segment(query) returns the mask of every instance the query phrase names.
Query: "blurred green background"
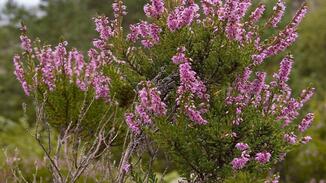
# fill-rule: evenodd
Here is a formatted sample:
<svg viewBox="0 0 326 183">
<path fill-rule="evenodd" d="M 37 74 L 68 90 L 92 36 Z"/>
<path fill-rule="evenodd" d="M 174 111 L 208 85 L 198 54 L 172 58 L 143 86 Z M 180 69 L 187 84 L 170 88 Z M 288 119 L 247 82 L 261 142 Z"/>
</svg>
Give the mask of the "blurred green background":
<svg viewBox="0 0 326 183">
<path fill-rule="evenodd" d="M 22 166 L 28 167 L 33 164 L 36 159 L 41 156 L 41 152 L 33 140 L 28 134 L 27 130 L 32 124 L 33 115 L 24 115 L 22 104 L 33 105 L 24 95 L 13 74 L 12 56 L 19 51 L 19 27 L 21 20 L 27 25 L 32 38 L 38 38 L 50 44 L 55 44 L 60 40 L 64 39 L 68 41 L 70 46 L 86 51 L 89 47 L 91 41 L 96 35 L 95 28 L 92 21 L 92 17 L 104 14 L 110 16 L 112 12 L 111 7 L 113 0 L 43 0 L 37 4 L 27 6 L 29 0 L 23 0 L 25 5 L 11 0 L 0 0 L 0 116 L 0 182 L 4 181 L 3 177 L 8 176 L 10 170 L 6 170 L 4 151 L 13 152 L 18 149 L 23 161 Z M 281 172 L 281 182 L 299 183 L 304 182 L 321 182 L 326 179 L 326 96 L 326 0 L 309 0 L 310 12 L 299 29 L 300 35 L 298 41 L 290 49 L 296 60 L 291 78 L 291 83 L 294 90 L 299 91 L 306 86 L 313 86 L 317 88 L 317 93 L 309 106 L 304 110 L 315 112 L 316 118 L 313 126 L 307 133 L 313 137 L 313 141 L 307 145 L 298 147 L 297 150 L 288 155 L 285 162 L 279 165 Z M 136 22 L 144 17 L 143 12 L 143 6 L 147 0 L 126 0 L 129 14 L 125 20 L 125 25 Z M 288 0 L 287 16 L 284 20 L 289 20 L 304 0 Z M 274 58 L 265 66 L 269 68 L 278 68 L 279 58 Z M 271 9 L 276 0 L 265 0 Z M 31 168 L 21 169 L 28 174 Z M 283 25 L 287 24 L 283 20 Z"/>
</svg>

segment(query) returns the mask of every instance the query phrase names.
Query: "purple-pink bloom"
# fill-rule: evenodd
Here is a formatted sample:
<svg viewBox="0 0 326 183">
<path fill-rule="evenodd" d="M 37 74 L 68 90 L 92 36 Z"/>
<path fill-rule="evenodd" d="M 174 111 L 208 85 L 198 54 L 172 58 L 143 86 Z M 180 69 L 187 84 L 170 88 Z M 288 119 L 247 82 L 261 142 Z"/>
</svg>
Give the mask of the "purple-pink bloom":
<svg viewBox="0 0 326 183">
<path fill-rule="evenodd" d="M 199 17 L 198 10 L 199 12 L 199 7 L 197 4 L 193 3 L 190 4 L 190 5 L 186 7 L 187 6 L 182 5 L 175 8 L 169 15 L 167 19 L 167 25 L 171 32 L 172 31 L 173 32 L 184 27 L 185 26 L 189 26 L 195 19 Z"/>
<path fill-rule="evenodd" d="M 284 140 L 290 144 L 295 144 L 297 140 L 297 136 L 295 135 L 293 134 L 295 133 L 291 133 L 289 134 L 285 134 L 284 136 Z"/>
<path fill-rule="evenodd" d="M 200 125 L 204 125 L 208 123 L 207 120 L 205 120 L 202 116 L 201 112 L 196 109 L 193 107 L 189 106 L 185 106 L 186 115 L 187 115 L 190 120 Z"/>
<path fill-rule="evenodd" d="M 180 85 L 177 90 L 178 96 L 176 100 L 178 105 L 182 104 L 186 114 L 190 120 L 199 124 L 205 124 L 209 123 L 202 117 L 202 114 L 206 112 L 205 105 L 209 99 L 209 95 L 207 93 L 207 89 L 205 85 L 197 76 L 196 72 L 192 70 L 191 65 L 188 58 L 187 59 L 183 53 L 185 52 L 185 48 L 179 48 L 177 55 L 172 58 L 172 59 L 175 64 L 179 64 Z M 198 108 L 195 105 L 194 97 L 198 97 L 202 102 Z"/>
<path fill-rule="evenodd" d="M 303 119 L 301 123 L 299 124 L 298 129 L 302 132 L 306 131 L 311 125 L 314 119 L 314 114 L 312 113 L 308 113 Z"/>
<path fill-rule="evenodd" d="M 312 140 L 312 137 L 310 136 L 306 136 L 302 138 L 301 142 L 302 144 L 306 144 Z"/>
<path fill-rule="evenodd" d="M 135 121 L 135 117 L 133 113 L 129 113 L 125 114 L 125 120 L 128 126 L 132 132 L 136 134 L 140 134 L 140 129 L 139 124 Z"/>
<path fill-rule="evenodd" d="M 108 17 L 103 16 L 99 16 L 95 18 L 94 17 L 94 21 L 96 26 L 96 31 L 100 34 L 100 38 L 104 40 L 108 40 L 110 37 L 114 36 L 114 32 L 110 24 L 110 22 L 108 18 Z"/>
<path fill-rule="evenodd" d="M 274 13 L 270 21 L 270 25 L 273 27 L 277 27 L 277 25 L 281 20 L 284 14 L 286 8 L 285 4 L 283 0 L 278 0 L 277 4 L 273 7 Z"/>
<path fill-rule="evenodd" d="M 237 143 L 235 146 L 238 150 L 243 151 L 248 149 L 249 147 L 249 145 L 245 143 Z"/>
<path fill-rule="evenodd" d="M 306 89 L 301 92 L 300 99 L 301 99 L 300 102 L 302 105 L 309 101 L 311 99 L 315 92 L 315 88 L 309 88 L 311 89 Z"/>
<path fill-rule="evenodd" d="M 145 14 L 149 17 L 159 18 L 164 12 L 165 11 L 164 2 L 163 0 L 150 0 L 151 4 L 149 4 L 149 3 L 144 6 L 144 10 Z"/>
<path fill-rule="evenodd" d="M 281 61 L 280 66 L 280 68 L 278 74 L 277 73 L 274 77 L 281 83 L 285 83 L 289 80 L 289 76 L 291 72 L 293 63 L 294 62 L 292 57 L 291 55 L 286 57 Z"/>
<path fill-rule="evenodd" d="M 31 53 L 33 49 L 32 48 L 32 41 L 25 35 L 21 35 L 20 38 L 21 44 L 21 48 L 28 52 L 29 53 Z"/>
<path fill-rule="evenodd" d="M 234 158 L 231 163 L 233 170 L 239 170 L 245 167 L 246 163 L 247 164 L 250 159 L 249 160 L 249 155 L 243 154 L 245 155 L 240 156 L 242 157 Z"/>
<path fill-rule="evenodd" d="M 51 92 L 52 91 L 54 90 L 56 86 L 55 84 L 56 80 L 55 75 L 56 69 L 56 65 L 54 61 L 54 58 L 53 53 L 51 48 L 43 48 L 40 53 L 37 54 L 37 57 L 40 62 L 40 66 L 42 75 L 42 80 Z"/>
<path fill-rule="evenodd" d="M 166 107 L 167 107 L 165 103 L 161 100 L 160 93 L 157 89 L 158 88 L 150 88 L 149 91 L 151 102 L 151 109 L 155 115 L 161 116 L 165 115 L 167 111 Z"/>
<path fill-rule="evenodd" d="M 270 161 L 271 155 L 269 152 L 260 152 L 256 154 L 255 160 L 262 164 L 265 164 Z"/>
<path fill-rule="evenodd" d="M 127 14 L 127 10 L 126 12 L 127 7 L 124 5 L 122 0 L 114 0 L 116 1 L 112 4 L 113 14 L 114 12 L 114 17 L 117 18 L 120 16 L 123 16 Z"/>
<path fill-rule="evenodd" d="M 148 48 L 152 47 L 160 41 L 159 33 L 162 31 L 160 27 L 155 24 L 151 24 L 147 22 L 143 21 L 141 22 L 136 24 L 130 25 L 130 29 L 131 31 L 127 36 L 128 40 L 135 42 L 140 39 L 141 39 L 141 42 L 144 47 Z"/>
<path fill-rule="evenodd" d="M 301 22 L 306 14 L 308 10 L 308 7 L 309 6 L 305 5 L 301 7 L 296 13 L 289 26 L 293 28 L 297 28 L 298 26 Z"/>
<path fill-rule="evenodd" d="M 265 11 L 266 7 L 264 4 L 260 4 L 251 14 L 249 18 L 249 23 L 252 24 L 257 23 L 260 19 Z"/>
<path fill-rule="evenodd" d="M 102 98 L 107 102 L 111 101 L 110 100 L 110 78 L 99 73 L 96 73 L 93 79 L 92 84 L 94 88 L 95 92 L 95 98 L 98 99 Z"/>
<path fill-rule="evenodd" d="M 175 64 L 179 64 L 184 63 L 188 61 L 188 58 L 186 58 L 185 51 L 185 47 L 182 47 L 178 48 L 178 53 L 174 56 L 172 58 L 173 63 Z"/>
<path fill-rule="evenodd" d="M 148 106 L 138 105 L 136 105 L 135 109 L 135 113 L 137 116 L 139 121 L 137 122 L 140 124 L 151 124 L 152 122 L 152 120 L 149 114 L 149 111 L 147 109 Z"/>
<path fill-rule="evenodd" d="M 136 104 L 134 113 L 129 113 L 126 117 L 126 121 L 130 129 L 135 133 L 139 133 L 140 129 L 139 130 L 139 125 L 147 125 L 152 123 L 152 117 L 155 116 L 163 116 L 167 113 L 166 104 L 161 100 L 160 96 L 160 92 L 156 89 L 158 88 L 152 86 L 152 85 L 149 81 L 141 83 L 145 86 L 140 90 L 138 92 L 138 98 L 139 102 L 137 103 Z"/>
<path fill-rule="evenodd" d="M 21 64 L 21 60 L 20 56 L 16 55 L 15 55 L 13 59 L 13 61 L 15 68 L 14 73 L 17 79 L 20 83 L 25 93 L 25 95 L 29 96 L 30 94 L 30 88 L 27 83 L 25 77 L 24 71 L 22 66 Z"/>
</svg>

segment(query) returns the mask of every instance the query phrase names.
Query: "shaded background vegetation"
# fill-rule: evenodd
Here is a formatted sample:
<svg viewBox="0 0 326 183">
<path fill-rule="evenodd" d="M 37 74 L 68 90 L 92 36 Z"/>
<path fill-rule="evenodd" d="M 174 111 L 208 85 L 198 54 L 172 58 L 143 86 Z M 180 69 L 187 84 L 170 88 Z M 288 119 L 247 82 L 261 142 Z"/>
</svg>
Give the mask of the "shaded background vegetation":
<svg viewBox="0 0 326 183">
<path fill-rule="evenodd" d="M 96 37 L 92 17 L 104 14 L 109 16 L 112 12 L 111 7 L 112 0 L 42 0 L 41 4 L 37 7 L 28 8 L 20 6 L 13 1 L 8 1 L 0 10 L 1 21 L 0 30 L 0 139 L 0 147 L 12 152 L 17 148 L 24 159 L 23 167 L 33 163 L 41 153 L 28 134 L 26 130 L 32 124 L 33 116 L 28 114 L 29 119 L 24 115 L 22 103 L 32 104 L 24 95 L 20 87 L 13 74 L 13 68 L 11 59 L 14 53 L 18 51 L 19 47 L 19 25 L 22 20 L 28 26 L 30 35 L 34 38 L 38 37 L 50 44 L 55 44 L 61 40 L 68 40 L 70 46 L 76 47 L 81 50 L 86 51 L 90 45 L 91 40 Z M 307 110 L 316 112 L 316 119 L 314 124 L 308 133 L 313 137 L 313 141 L 308 145 L 298 147 L 296 151 L 287 156 L 286 161 L 280 165 L 281 173 L 281 180 L 284 182 L 305 182 L 326 180 L 326 130 L 325 126 L 326 122 L 326 74 L 325 70 L 326 66 L 326 2 L 323 0 L 310 0 L 310 13 L 299 28 L 300 36 L 296 44 L 290 50 L 295 56 L 294 74 L 292 76 L 292 87 L 299 92 L 303 86 L 311 85 L 317 87 L 317 93 Z M 139 20 L 144 16 L 142 10 L 146 0 L 126 0 L 129 15 L 125 21 L 125 25 Z M 288 15 L 293 14 L 295 9 L 302 3 L 302 0 L 288 0 Z M 4 154 L 0 151 L 0 171 L 0 177 L 5 176 Z M 277 67 L 279 62 L 276 57 L 269 62 L 266 67 Z M 275 1 L 265 0 L 266 3 L 274 4 Z M 31 171 L 26 168 L 25 172 Z"/>
</svg>

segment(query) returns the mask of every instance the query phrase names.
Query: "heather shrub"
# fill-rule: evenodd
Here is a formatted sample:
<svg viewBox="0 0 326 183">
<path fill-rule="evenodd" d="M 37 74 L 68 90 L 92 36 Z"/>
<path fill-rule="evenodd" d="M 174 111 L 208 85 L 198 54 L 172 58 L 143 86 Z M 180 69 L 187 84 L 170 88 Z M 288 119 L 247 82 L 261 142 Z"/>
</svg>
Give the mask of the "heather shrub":
<svg viewBox="0 0 326 183">
<path fill-rule="evenodd" d="M 285 3 L 281 0 L 276 3 L 271 14 L 265 15 L 266 5 L 253 3 L 249 0 L 203 0 L 198 3 L 191 0 L 152 0 L 143 7 L 147 19 L 130 25 L 128 29 L 122 29 L 123 17 L 127 15 L 126 5 L 120 0 L 113 3 L 113 19 L 103 16 L 94 17 L 94 21 L 99 36 L 92 41 L 93 46 L 86 54 L 71 47 L 64 41 L 53 47 L 38 40 L 33 41 L 29 38 L 26 26 L 22 25 L 21 46 L 25 52 L 14 57 L 15 73 L 26 95 L 33 98 L 37 118 L 35 138 L 46 153 L 46 158 L 55 160 L 59 157 L 60 149 L 55 153 L 45 147 L 41 138 L 43 133 L 55 128 L 59 134 L 59 148 L 66 144 L 85 149 L 85 156 L 76 156 L 77 162 L 82 162 L 71 174 L 62 173 L 57 161 L 50 161 L 53 179 L 59 182 L 76 181 L 88 167 L 100 157 L 110 155 L 108 169 L 113 169 L 111 179 L 115 182 L 157 182 L 156 171 L 164 174 L 170 170 L 176 170 L 186 182 L 234 182 L 240 180 L 247 182 L 262 180 L 277 181 L 277 170 L 273 169 L 294 146 L 309 143 L 311 136 L 304 136 L 304 132 L 309 128 L 314 118 L 314 113 L 303 114 L 299 112 L 314 94 L 314 88 L 303 89 L 300 95 L 292 94 L 292 90 L 288 83 L 294 59 L 292 55 L 284 52 L 298 37 L 297 28 L 307 11 L 307 5 L 303 4 L 290 22 L 283 27 L 278 26 L 285 12 Z M 273 56 L 282 56 L 279 69 L 272 74 L 264 72 L 261 66 Z M 168 164 L 172 161 L 172 166 L 153 166 L 159 162 Z M 272 28 L 276 33 L 270 36 L 265 35 Z M 270 17 L 262 21 L 262 15 Z M 49 138 L 52 134 L 46 133 L 45 137 Z"/>
</svg>

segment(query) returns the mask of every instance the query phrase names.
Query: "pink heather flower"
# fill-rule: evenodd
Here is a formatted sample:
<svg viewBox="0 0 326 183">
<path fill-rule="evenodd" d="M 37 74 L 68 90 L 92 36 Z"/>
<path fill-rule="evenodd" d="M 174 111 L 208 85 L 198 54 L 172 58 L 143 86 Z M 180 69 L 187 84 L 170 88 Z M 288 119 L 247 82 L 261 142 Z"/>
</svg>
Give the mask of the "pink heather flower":
<svg viewBox="0 0 326 183">
<path fill-rule="evenodd" d="M 148 92 L 146 87 L 144 87 L 144 88 L 138 91 L 138 95 L 140 103 L 142 106 L 146 106 L 150 105 L 149 99 Z"/>
<path fill-rule="evenodd" d="M 114 17 L 117 18 L 120 16 L 123 16 L 127 14 L 127 10 L 126 12 L 127 7 L 124 5 L 122 0 L 114 0 L 116 1 L 112 4 L 113 14 L 114 12 Z"/>
<path fill-rule="evenodd" d="M 261 153 L 257 153 L 255 159 L 257 161 L 262 164 L 265 164 L 270 161 L 271 155 L 269 152 L 259 152 Z"/>
<path fill-rule="evenodd" d="M 140 130 L 139 125 L 135 120 L 135 117 L 133 113 L 129 113 L 125 114 L 125 120 L 128 126 L 132 132 L 136 134 L 140 134 Z"/>
<path fill-rule="evenodd" d="M 191 65 L 188 61 L 189 59 L 184 56 L 183 52 L 185 52 L 185 48 L 179 48 L 177 55 L 172 58 L 173 62 L 176 64 L 181 63 L 179 66 L 180 85 L 177 90 L 178 96 L 176 100 L 178 105 L 183 104 L 184 109 L 186 114 L 190 120 L 199 124 L 207 124 L 207 121 L 201 115 L 206 112 L 205 105 L 209 99 L 209 95 L 206 94 L 207 90 L 203 82 L 196 76 L 196 72 L 192 70 Z M 202 100 L 202 104 L 200 104 L 200 108 L 196 108 L 194 102 L 194 97 L 197 97 Z"/>
<path fill-rule="evenodd" d="M 139 124 L 151 124 L 152 122 L 150 115 L 149 115 L 147 110 L 147 106 L 137 105 L 135 109 L 135 115 L 136 113 L 139 118 Z"/>
<path fill-rule="evenodd" d="M 146 4 L 144 7 L 144 11 L 147 16 L 150 17 L 158 18 L 159 17 L 163 14 L 165 9 L 164 5 L 164 1 L 162 0 L 150 0 L 151 4 Z"/>
<path fill-rule="evenodd" d="M 96 31 L 100 34 L 100 38 L 104 40 L 108 40 L 110 37 L 114 36 L 114 32 L 110 24 L 108 17 L 103 16 L 99 16 L 95 18 L 94 17 L 94 21 L 96 26 Z"/>
<path fill-rule="evenodd" d="M 186 58 L 185 51 L 185 47 L 181 47 L 177 49 L 179 50 L 178 51 L 177 55 L 173 56 L 172 59 L 172 60 L 174 64 L 179 64 L 183 63 L 188 62 L 188 58 Z"/>
<path fill-rule="evenodd" d="M 314 114 L 312 113 L 308 113 L 303 119 L 301 123 L 299 124 L 298 129 L 302 132 L 306 131 L 311 125 L 314 119 Z"/>
<path fill-rule="evenodd" d="M 233 159 L 231 163 L 233 170 L 239 170 L 245 167 L 245 166 L 248 162 L 250 160 L 248 156 L 250 155 L 242 155 L 241 157 L 235 158 Z"/>
<path fill-rule="evenodd" d="M 186 7 L 184 6 L 179 6 L 175 8 L 175 10 L 170 13 L 167 20 L 167 25 L 171 32 L 172 31 L 173 32 L 186 26 L 187 26 L 191 25 L 194 20 L 199 17 L 198 10 L 199 12 L 199 7 L 197 4 L 193 3 Z"/>
<path fill-rule="evenodd" d="M 92 83 L 93 86 L 95 91 L 95 98 L 98 99 L 103 98 L 107 103 L 110 99 L 110 95 L 109 97 L 110 91 L 110 78 L 99 73 L 96 73 L 94 77 Z"/>
<path fill-rule="evenodd" d="M 276 40 L 275 43 L 260 51 L 260 53 L 252 56 L 252 60 L 253 60 L 255 65 L 258 65 L 262 63 L 265 59 L 271 56 L 276 55 L 281 52 L 283 51 L 294 43 L 298 36 L 298 34 L 294 28 L 286 28 L 285 30 L 281 31 L 277 37 L 274 39 Z"/>
<path fill-rule="evenodd" d="M 225 30 L 228 38 L 231 40 L 236 40 L 240 42 L 244 41 L 243 40 L 243 36 L 245 32 L 245 30 L 241 24 L 239 23 L 228 23 L 226 26 Z"/>
<path fill-rule="evenodd" d="M 306 144 L 312 140 L 312 137 L 310 136 L 306 136 L 302 138 L 301 142 L 302 144 Z"/>
<path fill-rule="evenodd" d="M 93 41 L 93 45 L 96 49 L 97 48 L 101 50 L 104 50 L 106 45 L 106 42 L 104 40 L 100 39 L 94 39 Z"/>
<path fill-rule="evenodd" d="M 68 54 L 68 58 L 66 62 L 65 61 L 63 65 L 64 67 L 64 74 L 65 74 L 69 77 L 70 81 L 72 81 L 73 73 L 72 67 L 72 63 L 74 55 L 74 51 L 77 51 L 75 50 L 73 51 L 70 51 Z"/>
<path fill-rule="evenodd" d="M 152 122 L 152 117 L 155 116 L 163 116 L 167 113 L 166 104 L 160 99 L 160 94 L 156 87 L 152 87 L 150 82 L 148 81 L 147 81 L 142 89 L 138 91 L 138 95 L 139 103 L 135 106 L 135 110 L 133 114 L 126 114 L 126 121 L 129 127 L 133 132 L 138 134 L 140 132 L 139 125 L 144 124 L 144 125 L 151 124 Z"/>
<path fill-rule="evenodd" d="M 284 136 L 284 140 L 290 144 L 295 144 L 297 140 L 297 136 L 292 133 L 288 134 L 285 134 Z"/>
<path fill-rule="evenodd" d="M 258 72 L 256 73 L 257 79 L 254 80 L 251 87 L 252 93 L 257 96 L 260 95 L 260 94 L 262 90 L 265 85 L 266 73 L 264 72 Z"/>
<path fill-rule="evenodd" d="M 201 112 L 197 110 L 193 107 L 187 106 L 185 106 L 186 114 L 191 121 L 195 122 L 200 125 L 204 125 L 208 123 L 207 120 L 205 120 L 202 116 Z"/>
<path fill-rule="evenodd" d="M 148 113 L 153 113 L 157 115 L 158 116 L 162 116 L 166 114 L 166 104 L 163 102 L 162 101 L 160 97 L 160 92 L 154 87 L 150 87 L 150 82 L 147 82 L 145 87 L 141 90 L 138 92 L 139 102 L 140 100 L 140 105 L 144 107 Z"/>
<path fill-rule="evenodd" d="M 290 124 L 299 114 L 299 109 L 303 106 L 298 101 L 293 98 L 292 98 L 288 101 L 287 101 L 286 105 L 281 111 L 280 116 L 279 114 L 278 119 L 284 119 L 284 126 L 286 126 Z"/>
<path fill-rule="evenodd" d="M 76 50 L 74 50 L 71 52 L 72 56 L 72 70 L 75 75 L 76 75 L 77 79 L 81 74 L 84 69 L 85 65 L 84 57 L 82 53 L 81 53 Z"/>
<path fill-rule="evenodd" d="M 56 80 L 55 76 L 56 68 L 56 63 L 54 62 L 54 58 L 53 53 L 51 48 L 43 48 L 40 53 L 38 53 L 37 57 L 40 62 L 40 66 L 42 75 L 42 80 L 51 92 L 52 91 L 56 88 L 55 82 Z"/>
<path fill-rule="evenodd" d="M 281 83 L 285 83 L 289 80 L 289 76 L 291 72 L 293 63 L 294 62 L 292 56 L 288 56 L 286 57 L 282 60 L 280 64 L 280 68 L 278 74 L 277 73 L 274 77 Z"/>
<path fill-rule="evenodd" d="M 283 0 L 278 0 L 278 2 L 274 7 L 273 9 L 274 11 L 273 17 L 271 18 L 270 22 L 269 22 L 271 26 L 275 28 L 276 26 L 277 28 L 277 25 L 281 20 L 284 14 L 286 8 L 285 4 Z"/>
<path fill-rule="evenodd" d="M 301 98 L 300 102 L 302 105 L 309 101 L 311 99 L 315 92 L 315 88 L 309 88 L 311 89 L 306 89 L 301 92 L 300 98 Z"/>
<path fill-rule="evenodd" d="M 153 112 L 155 114 L 159 116 L 163 116 L 165 115 L 167 111 L 166 107 L 167 107 L 165 103 L 163 102 L 162 101 L 160 97 L 160 92 L 156 89 L 158 88 L 151 88 L 149 91 L 151 102 L 151 109 Z"/>
<path fill-rule="evenodd" d="M 243 151 L 248 149 L 249 148 L 248 144 L 244 143 L 237 143 L 235 146 L 238 150 Z"/>
<path fill-rule="evenodd" d="M 30 88 L 27 83 L 25 79 L 25 76 L 23 68 L 21 64 L 21 60 L 20 56 L 16 55 L 15 55 L 13 59 L 13 61 L 15 68 L 14 73 L 17 79 L 20 83 L 25 93 L 25 95 L 29 96 L 30 94 Z"/>
<path fill-rule="evenodd" d="M 240 0 L 227 0 L 225 3 L 224 8 L 226 12 L 227 17 L 226 15 L 227 23 L 225 29 L 226 34 L 229 39 L 231 40 L 235 40 L 241 42 L 243 41 L 243 38 L 245 31 L 242 24 L 241 25 L 241 20 L 245 15 L 248 9 L 251 5 L 251 2 L 248 0 L 238 1 Z"/>
<path fill-rule="evenodd" d="M 294 17 L 289 26 L 293 28 L 297 28 L 298 26 L 301 22 L 306 14 L 308 10 L 308 6 L 306 5 L 305 5 L 301 7 L 297 12 Z"/>
<path fill-rule="evenodd" d="M 181 94 L 187 91 L 189 91 L 197 96 L 201 99 L 205 99 L 206 97 L 206 91 L 207 91 L 206 87 L 202 81 L 197 78 L 196 73 L 196 72 L 192 70 L 191 65 L 189 62 L 185 62 L 187 63 L 180 64 L 179 67 L 180 80 L 181 84 L 182 87 L 178 89 L 179 92 L 177 93 Z"/>
<path fill-rule="evenodd" d="M 63 42 L 58 44 L 58 46 L 56 46 L 54 51 L 53 52 L 53 57 L 55 66 L 57 71 L 60 72 L 62 67 L 66 61 L 66 56 L 67 54 L 66 47 L 68 43 L 65 41 Z"/>
<path fill-rule="evenodd" d="M 214 15 L 216 10 L 215 9 L 216 7 L 221 6 L 222 3 L 221 0 L 201 0 L 201 4 L 203 11 L 206 16 L 210 15 Z"/>
<path fill-rule="evenodd" d="M 131 32 L 127 35 L 128 40 L 135 42 L 140 39 L 141 39 L 141 42 L 144 47 L 148 48 L 152 47 L 159 42 L 160 38 L 159 37 L 160 32 L 162 31 L 160 27 L 155 24 L 151 24 L 147 22 L 143 21 L 140 23 L 130 25 L 130 28 Z"/>
<path fill-rule="evenodd" d="M 266 9 L 266 6 L 264 4 L 260 4 L 251 14 L 249 18 L 249 20 L 250 24 L 254 24 L 258 22 L 262 16 Z"/>
<path fill-rule="evenodd" d="M 21 44 L 21 48 L 25 50 L 26 52 L 31 53 L 32 51 L 32 41 L 25 35 L 21 35 L 20 38 Z"/>
</svg>

